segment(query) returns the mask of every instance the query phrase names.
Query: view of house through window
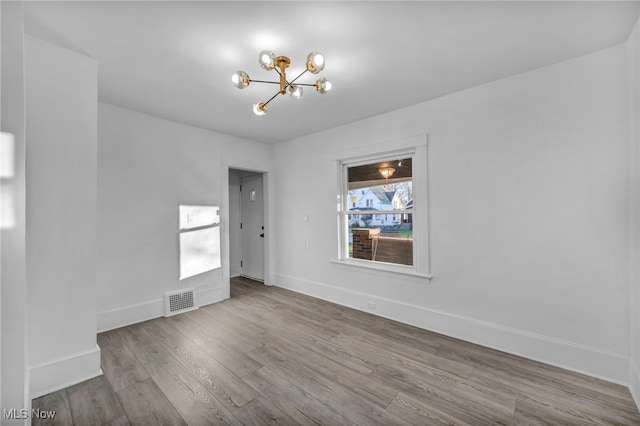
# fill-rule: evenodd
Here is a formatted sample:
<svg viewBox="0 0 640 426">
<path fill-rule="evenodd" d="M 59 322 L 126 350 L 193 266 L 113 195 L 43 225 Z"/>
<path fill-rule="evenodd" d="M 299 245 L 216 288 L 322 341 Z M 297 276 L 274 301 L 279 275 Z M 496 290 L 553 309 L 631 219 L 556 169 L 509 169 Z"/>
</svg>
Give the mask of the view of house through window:
<svg viewBox="0 0 640 426">
<path fill-rule="evenodd" d="M 344 241 L 349 244 L 345 254 L 349 258 L 405 265 L 413 265 L 413 222 L 414 218 L 413 203 L 412 157 L 373 162 L 369 164 L 345 165 L 346 171 L 344 193 L 346 197 L 343 213 L 347 235 Z"/>
</svg>

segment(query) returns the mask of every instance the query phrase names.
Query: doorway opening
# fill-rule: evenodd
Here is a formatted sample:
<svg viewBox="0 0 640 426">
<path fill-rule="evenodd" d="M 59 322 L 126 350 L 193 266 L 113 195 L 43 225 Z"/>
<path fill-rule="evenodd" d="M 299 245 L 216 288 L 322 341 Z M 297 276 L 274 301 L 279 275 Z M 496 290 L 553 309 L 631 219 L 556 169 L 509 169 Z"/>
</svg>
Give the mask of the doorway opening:
<svg viewBox="0 0 640 426">
<path fill-rule="evenodd" d="M 264 178 L 263 173 L 234 169 L 229 169 L 229 254 L 230 277 L 243 277 L 261 282 L 265 281 L 265 219 Z"/>
</svg>

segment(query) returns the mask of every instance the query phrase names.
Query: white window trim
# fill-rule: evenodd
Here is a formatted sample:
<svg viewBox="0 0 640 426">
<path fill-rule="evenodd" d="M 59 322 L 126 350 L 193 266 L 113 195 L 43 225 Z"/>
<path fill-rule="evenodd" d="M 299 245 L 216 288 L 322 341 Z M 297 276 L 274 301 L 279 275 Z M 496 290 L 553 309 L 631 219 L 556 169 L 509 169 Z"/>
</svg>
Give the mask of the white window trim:
<svg viewBox="0 0 640 426">
<path fill-rule="evenodd" d="M 331 259 L 330 262 L 335 264 L 340 265 L 371 270 L 380 271 L 422 278 L 431 279 L 432 277 L 430 274 L 418 272 L 411 266 L 380 262 L 374 262 L 366 260 L 349 258 L 345 259 Z"/>
<path fill-rule="evenodd" d="M 414 276 L 428 279 L 432 278 L 430 267 L 429 191 L 428 168 L 428 146 L 426 134 L 405 138 L 404 140 L 372 145 L 364 148 L 370 152 L 375 152 L 374 147 L 402 146 L 394 150 L 385 150 L 365 156 L 356 154 L 362 152 L 363 148 L 356 148 L 341 152 L 336 156 L 338 189 L 337 211 L 338 237 L 338 258 L 330 261 L 337 264 Z M 413 220 L 413 231 L 414 235 L 413 244 L 413 265 L 404 265 L 348 258 L 348 249 L 347 212 L 349 211 L 348 196 L 346 171 L 348 167 L 367 164 L 378 161 L 401 157 L 412 157 L 413 164 L 412 177 L 414 206 L 411 212 L 419 221 Z M 425 225 L 423 230 L 420 224 Z"/>
</svg>

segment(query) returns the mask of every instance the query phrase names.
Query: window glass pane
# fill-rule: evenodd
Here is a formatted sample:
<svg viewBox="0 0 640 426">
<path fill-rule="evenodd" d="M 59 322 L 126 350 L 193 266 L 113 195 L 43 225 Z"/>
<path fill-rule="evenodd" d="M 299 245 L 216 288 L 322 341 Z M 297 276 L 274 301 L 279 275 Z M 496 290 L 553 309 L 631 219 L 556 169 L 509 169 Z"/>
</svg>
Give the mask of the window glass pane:
<svg viewBox="0 0 640 426">
<path fill-rule="evenodd" d="M 373 212 L 386 212 L 394 210 L 413 209 L 413 204 L 412 181 L 407 182 L 402 182 L 380 185 L 376 185 L 354 190 L 349 190 L 347 202 L 350 211 L 360 211 Z"/>
<path fill-rule="evenodd" d="M 395 216 L 398 224 L 392 226 L 384 225 L 384 214 L 375 215 L 374 214 L 348 214 L 348 258 L 409 265 L 413 265 L 413 215 L 409 213 L 397 214 L 387 214 L 389 218 Z"/>
<path fill-rule="evenodd" d="M 399 159 L 355 166 L 348 167 L 348 178 L 349 190 L 367 186 L 387 184 L 403 181 L 410 181 L 412 178 L 412 157 Z"/>
<path fill-rule="evenodd" d="M 346 197 L 345 210 L 348 247 L 348 258 L 413 266 L 413 201 L 412 158 L 410 157 L 347 167 Z"/>
<path fill-rule="evenodd" d="M 386 211 L 411 209 L 413 205 L 412 180 L 412 158 L 381 162 L 351 167 L 348 168 L 348 185 L 347 204 L 351 211 Z"/>
</svg>

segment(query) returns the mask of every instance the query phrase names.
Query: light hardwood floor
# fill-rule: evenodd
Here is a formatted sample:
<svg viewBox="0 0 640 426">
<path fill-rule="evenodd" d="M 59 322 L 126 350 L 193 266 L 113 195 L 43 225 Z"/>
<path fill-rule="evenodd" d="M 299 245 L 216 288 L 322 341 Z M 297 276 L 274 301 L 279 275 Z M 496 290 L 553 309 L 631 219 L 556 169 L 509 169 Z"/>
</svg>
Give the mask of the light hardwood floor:
<svg viewBox="0 0 640 426">
<path fill-rule="evenodd" d="M 627 388 L 412 327 L 279 288 L 265 286 L 243 278 L 233 278 L 232 299 L 169 318 L 161 318 L 100 334 L 103 376 L 33 400 L 33 407 L 58 412 L 54 422 L 32 422 L 38 424 L 83 425 L 185 425 L 229 424 L 422 425 L 640 425 L 640 415 Z"/>
</svg>

